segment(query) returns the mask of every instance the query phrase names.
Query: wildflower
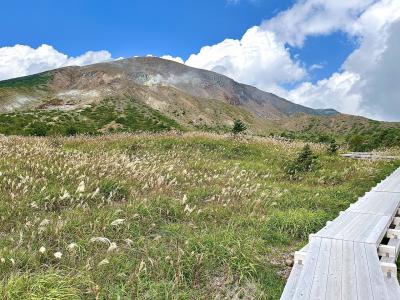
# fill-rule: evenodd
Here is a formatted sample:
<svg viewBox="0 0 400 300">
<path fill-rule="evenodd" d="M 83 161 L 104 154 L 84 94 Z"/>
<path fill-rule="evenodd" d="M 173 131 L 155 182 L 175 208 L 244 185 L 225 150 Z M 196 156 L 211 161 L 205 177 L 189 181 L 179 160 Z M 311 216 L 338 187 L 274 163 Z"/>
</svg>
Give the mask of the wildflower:
<svg viewBox="0 0 400 300">
<path fill-rule="evenodd" d="M 5 259 L 2 257 L 0 260 L 2 263 L 5 263 Z"/>
<path fill-rule="evenodd" d="M 46 248 L 42 246 L 41 248 L 40 246 L 39 252 L 43 254 L 46 252 Z"/>
<path fill-rule="evenodd" d="M 55 252 L 54 255 L 54 257 L 58 259 L 61 259 L 62 255 L 62 253 L 58 251 L 59 252 Z"/>
<path fill-rule="evenodd" d="M 118 219 L 114 220 L 111 224 L 111 226 L 117 226 L 123 224 L 125 221 L 125 219 Z"/>
<path fill-rule="evenodd" d="M 15 260 L 12 258 L 8 259 L 11 261 L 12 265 L 15 265 Z"/>
<path fill-rule="evenodd" d="M 78 187 L 76 192 L 79 193 L 83 193 L 85 190 L 85 182 L 83 181 L 81 181 Z"/>
</svg>

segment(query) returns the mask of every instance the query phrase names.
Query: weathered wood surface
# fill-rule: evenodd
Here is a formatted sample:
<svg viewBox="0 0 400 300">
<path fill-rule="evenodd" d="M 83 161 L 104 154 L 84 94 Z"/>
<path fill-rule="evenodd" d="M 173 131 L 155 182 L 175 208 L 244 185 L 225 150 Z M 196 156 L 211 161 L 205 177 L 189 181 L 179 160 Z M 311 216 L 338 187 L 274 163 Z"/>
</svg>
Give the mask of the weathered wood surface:
<svg viewBox="0 0 400 300">
<path fill-rule="evenodd" d="M 400 240 L 400 217 L 398 217 L 400 204 L 400 168 L 399 168 L 364 196 L 337 217 L 318 232 L 310 236 L 309 244 L 300 251 L 298 256 L 302 258 L 300 266 L 298 259 L 296 262 L 281 299 L 368 299 L 400 299 L 400 286 L 396 278 L 396 267 L 394 263 L 399 254 Z M 385 246 L 381 244 L 382 240 L 385 235 L 392 238 Z M 379 258 L 378 251 L 382 259 Z"/>
<path fill-rule="evenodd" d="M 378 160 L 382 159 L 383 160 L 395 160 L 400 158 L 397 156 L 384 155 L 382 154 L 377 153 L 359 152 L 349 152 L 351 153 L 342 154 L 343 157 L 346 157 L 356 159 Z"/>
</svg>

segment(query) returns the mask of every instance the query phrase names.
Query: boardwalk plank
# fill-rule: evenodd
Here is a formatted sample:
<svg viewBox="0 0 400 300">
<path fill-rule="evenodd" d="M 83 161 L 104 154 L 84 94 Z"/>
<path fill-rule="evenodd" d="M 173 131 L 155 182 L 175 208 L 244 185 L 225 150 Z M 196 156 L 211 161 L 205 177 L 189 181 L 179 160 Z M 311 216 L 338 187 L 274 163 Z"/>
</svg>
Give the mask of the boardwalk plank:
<svg viewBox="0 0 400 300">
<path fill-rule="evenodd" d="M 294 298 L 292 299 L 309 299 L 310 294 L 314 276 L 315 269 L 318 261 L 319 251 L 320 253 L 321 238 L 313 237 L 310 242 L 310 246 L 303 269 L 302 275 L 298 282 Z"/>
<path fill-rule="evenodd" d="M 324 299 L 331 300 L 337 300 L 342 293 L 342 289 L 341 285 L 342 281 L 342 275 L 343 253 L 343 241 L 339 240 L 332 240 L 331 253 L 329 265 L 329 270 L 327 284 L 326 298 Z"/>
<path fill-rule="evenodd" d="M 364 244 L 360 243 L 354 243 L 355 266 L 356 272 L 357 291 L 358 299 L 367 300 L 372 300 L 373 298 L 370 279 L 368 272 L 367 258 L 366 255 Z"/>
<path fill-rule="evenodd" d="M 383 274 L 378 254 L 377 249 L 388 230 L 393 233 L 395 229 L 389 229 L 395 215 L 399 212 L 400 200 L 400 167 L 394 173 L 362 197 L 334 220 L 311 237 L 305 263 L 300 272 L 298 268 L 294 268 L 292 272 L 293 277 L 289 280 L 282 299 L 334 299 L 383 300 L 400 299 L 400 286 L 396 278 L 388 278 Z M 397 250 L 392 256 L 396 256 L 400 250 L 400 242 L 396 239 L 391 239 L 388 245 Z M 396 222 L 396 229 L 400 227 L 399 219 Z M 297 286 L 294 290 L 295 282 L 297 282 Z"/>
<path fill-rule="evenodd" d="M 343 257 L 342 280 L 342 289 L 341 300 L 352 300 L 357 299 L 357 285 L 356 274 L 355 261 L 354 246 L 354 242 L 350 241 L 343 241 Z"/>
<path fill-rule="evenodd" d="M 314 275 L 313 283 L 310 296 L 310 299 L 325 299 L 328 275 L 330 257 L 331 253 L 331 249 L 332 239 L 322 239 L 318 261 Z"/>
<path fill-rule="evenodd" d="M 303 265 L 298 264 L 294 264 L 283 293 L 280 299 L 283 300 L 292 300 L 294 296 L 299 278 L 303 269 Z"/>
<path fill-rule="evenodd" d="M 369 244 L 364 244 L 368 266 L 369 273 L 373 295 L 375 300 L 387 300 L 388 296 L 385 283 L 384 278 L 379 262 L 379 258 L 377 252 L 376 246 Z"/>
</svg>

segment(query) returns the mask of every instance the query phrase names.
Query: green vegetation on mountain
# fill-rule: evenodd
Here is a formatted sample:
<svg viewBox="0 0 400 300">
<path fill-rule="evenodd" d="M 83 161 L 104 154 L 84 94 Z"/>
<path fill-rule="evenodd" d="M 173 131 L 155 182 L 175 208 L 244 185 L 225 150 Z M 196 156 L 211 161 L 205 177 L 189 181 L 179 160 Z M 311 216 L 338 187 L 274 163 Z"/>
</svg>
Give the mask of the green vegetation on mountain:
<svg viewBox="0 0 400 300">
<path fill-rule="evenodd" d="M 36 74 L 19 78 L 10 79 L 8 80 L 0 81 L 0 92 L 1 90 L 2 89 L 16 89 L 21 90 L 38 89 L 42 88 L 48 84 L 51 80 L 53 76 L 51 72 L 43 72 L 45 73 Z"/>
<path fill-rule="evenodd" d="M 396 123 L 380 122 L 359 117 L 314 117 L 310 118 L 301 116 L 296 118 L 292 118 L 288 123 L 293 123 L 288 126 L 283 125 L 291 129 L 282 131 L 277 134 L 273 134 L 287 139 L 329 144 L 335 139 L 338 143 L 346 146 L 352 151 L 357 151 L 361 152 L 390 147 L 400 147 L 400 124 Z"/>
<path fill-rule="evenodd" d="M 39 136 L 56 135 L 97 134 L 111 132 L 124 132 L 147 131 L 151 132 L 162 131 L 173 129 L 183 129 L 176 121 L 164 116 L 155 110 L 143 105 L 137 101 L 128 99 L 122 100 L 106 99 L 99 103 L 77 110 L 37 110 L 4 114 L 0 114 L 0 133 L 8 135 L 30 135 Z"/>
</svg>

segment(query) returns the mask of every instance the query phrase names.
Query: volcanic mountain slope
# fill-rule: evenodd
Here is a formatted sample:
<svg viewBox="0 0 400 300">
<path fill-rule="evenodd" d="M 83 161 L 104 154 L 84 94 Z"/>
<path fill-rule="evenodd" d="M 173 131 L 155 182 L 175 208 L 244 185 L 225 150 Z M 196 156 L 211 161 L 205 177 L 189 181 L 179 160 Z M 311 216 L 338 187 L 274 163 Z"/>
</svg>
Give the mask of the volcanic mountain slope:
<svg viewBox="0 0 400 300">
<path fill-rule="evenodd" d="M 252 131 L 260 132 L 267 128 L 273 128 L 277 126 L 276 121 L 282 120 L 300 113 L 316 116 L 337 115 L 335 110 L 316 110 L 292 103 L 273 94 L 262 91 L 254 87 L 238 83 L 227 77 L 213 72 L 189 67 L 172 61 L 151 57 L 125 59 L 82 67 L 66 67 L 34 75 L 0 82 L 0 112 L 8 113 L 18 111 L 36 110 L 47 111 L 55 110 L 62 111 L 74 111 L 100 105 L 104 99 L 113 100 L 117 108 L 122 109 L 130 103 L 156 111 L 185 126 L 191 127 L 195 126 L 218 127 L 230 126 L 235 118 L 239 118 L 245 121 Z"/>
</svg>

